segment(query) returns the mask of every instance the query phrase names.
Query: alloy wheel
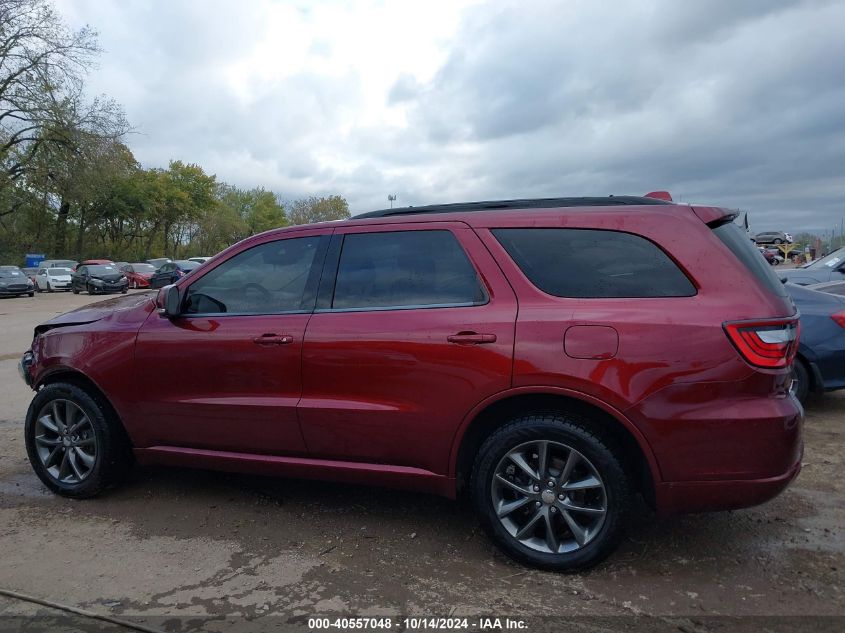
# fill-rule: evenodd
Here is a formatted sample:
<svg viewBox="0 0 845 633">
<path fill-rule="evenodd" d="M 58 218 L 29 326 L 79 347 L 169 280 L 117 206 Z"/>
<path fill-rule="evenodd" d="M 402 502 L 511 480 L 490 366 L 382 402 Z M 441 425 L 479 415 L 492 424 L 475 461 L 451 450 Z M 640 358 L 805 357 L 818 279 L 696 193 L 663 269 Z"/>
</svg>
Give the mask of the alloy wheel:
<svg viewBox="0 0 845 633">
<path fill-rule="evenodd" d="M 97 454 L 97 441 L 91 421 L 82 408 L 70 400 L 56 399 L 43 406 L 35 422 L 35 445 L 37 454 L 46 471 L 59 482 L 66 484 L 76 484 L 85 480 L 94 468 Z"/>
<path fill-rule="evenodd" d="M 603 526 L 608 508 L 607 491 L 598 470 L 582 453 L 563 443 L 546 440 L 537 440 L 518 445 L 505 454 L 495 468 L 490 491 L 494 511 L 505 530 L 524 546 L 539 552 L 556 554 L 573 552 L 585 546 L 595 538 Z"/>
</svg>

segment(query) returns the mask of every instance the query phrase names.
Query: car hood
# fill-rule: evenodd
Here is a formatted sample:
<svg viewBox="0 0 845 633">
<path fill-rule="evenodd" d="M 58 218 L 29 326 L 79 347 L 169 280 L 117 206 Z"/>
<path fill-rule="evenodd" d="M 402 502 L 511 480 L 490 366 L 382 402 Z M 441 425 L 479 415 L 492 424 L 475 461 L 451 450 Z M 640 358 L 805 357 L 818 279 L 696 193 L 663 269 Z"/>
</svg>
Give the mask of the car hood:
<svg viewBox="0 0 845 633">
<path fill-rule="evenodd" d="M 90 275 L 89 279 L 97 279 L 105 281 L 114 282 L 119 280 L 123 277 L 123 273 L 115 273 L 111 274 L 94 274 Z"/>
<path fill-rule="evenodd" d="M 55 317 L 35 327 L 35 335 L 59 327 L 88 324 L 98 321 L 113 322 L 116 327 L 122 324 L 141 322 L 155 309 L 155 293 L 143 293 L 116 297 L 78 308 Z"/>
<path fill-rule="evenodd" d="M 815 270 L 800 268 L 795 269 L 777 271 L 777 276 L 782 279 L 785 279 L 789 282 L 800 285 L 807 285 L 815 283 L 821 283 L 830 279 L 830 270 Z"/>
</svg>

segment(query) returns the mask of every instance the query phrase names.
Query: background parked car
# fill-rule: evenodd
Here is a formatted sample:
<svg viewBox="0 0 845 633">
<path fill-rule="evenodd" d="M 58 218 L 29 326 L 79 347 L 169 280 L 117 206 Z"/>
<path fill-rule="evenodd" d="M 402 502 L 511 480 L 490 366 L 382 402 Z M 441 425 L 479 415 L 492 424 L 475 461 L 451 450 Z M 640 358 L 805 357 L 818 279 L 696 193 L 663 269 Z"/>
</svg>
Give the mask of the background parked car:
<svg viewBox="0 0 845 633">
<path fill-rule="evenodd" d="M 26 294 L 31 297 L 34 296 L 34 285 L 27 275 L 17 266 L 0 266 L 0 296 L 19 296 Z"/>
<path fill-rule="evenodd" d="M 784 261 L 783 256 L 776 252 L 776 249 L 765 248 L 763 247 L 758 247 L 758 249 L 770 265 L 778 265 Z"/>
<path fill-rule="evenodd" d="M 845 280 L 840 281 L 833 281 L 816 284 L 812 284 L 804 287 L 814 290 L 841 296 L 845 296 Z"/>
<path fill-rule="evenodd" d="M 159 288 L 174 283 L 180 278 L 187 274 L 191 271 L 200 266 L 200 264 L 196 262 L 188 260 L 178 260 L 164 264 L 155 274 L 150 277 L 149 284 L 150 288 Z"/>
<path fill-rule="evenodd" d="M 81 265 L 72 276 L 72 290 L 75 295 L 84 290 L 91 294 L 114 292 L 126 293 L 128 288 L 128 280 L 114 265 Z"/>
<path fill-rule="evenodd" d="M 800 401 L 804 402 L 810 392 L 820 393 L 845 388 L 845 298 L 832 294 L 821 292 L 792 284 L 786 284 L 786 288 L 800 311 L 801 334 L 799 340 L 799 349 L 793 367 L 793 392 Z"/>
<path fill-rule="evenodd" d="M 778 272 L 779 277 L 797 285 L 806 285 L 831 281 L 845 281 L 845 246 L 811 263 L 795 269 Z"/>
<path fill-rule="evenodd" d="M 82 261 L 80 265 L 105 265 L 114 264 L 113 260 L 105 259 L 90 259 Z"/>
<path fill-rule="evenodd" d="M 36 290 L 43 291 L 52 292 L 56 290 L 62 290 L 69 291 L 71 288 L 71 280 L 72 272 L 70 268 L 54 267 L 39 269 L 36 278 Z"/>
<path fill-rule="evenodd" d="M 150 277 L 156 272 L 156 268 L 152 264 L 146 263 L 133 263 L 126 264 L 120 269 L 127 278 L 129 282 L 129 286 L 134 289 L 141 288 L 150 288 Z"/>
<path fill-rule="evenodd" d="M 35 278 L 37 274 L 39 269 L 35 267 L 25 267 L 21 268 L 22 272 L 36 285 L 36 280 Z"/>
<path fill-rule="evenodd" d="M 758 244 L 772 244 L 793 243 L 793 237 L 787 233 L 779 231 L 768 231 L 766 232 L 761 232 L 756 234 L 753 239 Z"/>
<path fill-rule="evenodd" d="M 189 258 L 188 257 L 189 261 L 193 261 L 201 264 L 204 263 L 210 259 L 211 259 L 211 257 L 205 256 L 198 256 Z"/>
<path fill-rule="evenodd" d="M 76 269 L 79 264 L 76 260 L 62 259 L 48 259 L 42 261 L 38 266 L 39 269 L 44 268 L 57 267 L 61 267 L 70 268 L 72 271 Z"/>
<path fill-rule="evenodd" d="M 164 257 L 166 258 L 155 258 L 146 260 L 146 262 L 154 266 L 157 270 L 166 263 L 171 263 L 172 259 Z"/>
</svg>

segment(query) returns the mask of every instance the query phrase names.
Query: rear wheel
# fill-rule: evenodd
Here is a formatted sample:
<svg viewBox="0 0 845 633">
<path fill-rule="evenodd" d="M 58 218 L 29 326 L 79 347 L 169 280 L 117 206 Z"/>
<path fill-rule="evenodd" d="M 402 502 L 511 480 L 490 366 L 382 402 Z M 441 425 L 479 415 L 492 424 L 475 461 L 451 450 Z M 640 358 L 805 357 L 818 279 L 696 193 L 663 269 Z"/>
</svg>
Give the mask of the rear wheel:
<svg viewBox="0 0 845 633">
<path fill-rule="evenodd" d="M 631 502 L 632 490 L 629 477 L 614 445 L 591 430 L 589 420 L 574 414 L 531 415 L 516 419 L 497 431 L 486 440 L 479 451 L 474 467 L 472 489 L 475 509 L 485 530 L 503 550 L 518 561 L 541 568 L 558 571 L 575 571 L 595 565 L 612 552 L 622 538 Z"/>
<path fill-rule="evenodd" d="M 810 383 L 810 374 L 807 366 L 803 360 L 796 358 L 793 364 L 792 373 L 792 381 L 791 392 L 803 405 L 805 403 L 809 393 Z"/>
<path fill-rule="evenodd" d="M 118 482 L 127 471 L 131 463 L 131 455 L 128 442 L 119 421 L 115 419 L 109 406 L 77 385 L 66 383 L 54 383 L 40 389 L 30 405 L 25 424 L 25 439 L 29 461 L 41 481 L 55 493 L 68 497 L 83 498 L 95 496 L 108 486 Z"/>
</svg>

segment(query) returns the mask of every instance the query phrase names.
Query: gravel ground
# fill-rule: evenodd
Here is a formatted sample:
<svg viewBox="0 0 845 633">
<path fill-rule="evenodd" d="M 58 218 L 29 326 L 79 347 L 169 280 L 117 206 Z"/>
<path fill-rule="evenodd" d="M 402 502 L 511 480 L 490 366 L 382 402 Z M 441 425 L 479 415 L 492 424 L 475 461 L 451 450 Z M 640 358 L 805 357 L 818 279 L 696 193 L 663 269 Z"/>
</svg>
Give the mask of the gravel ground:
<svg viewBox="0 0 845 633">
<path fill-rule="evenodd" d="M 786 492 L 768 504 L 746 510 L 657 520 L 645 506 L 639 508 L 624 545 L 605 564 L 585 574 L 565 575 L 528 570 L 503 557 L 482 534 L 469 511 L 447 500 L 418 494 L 326 483 L 266 479 L 177 469 L 139 469 L 127 486 L 92 501 L 73 501 L 49 494 L 29 469 L 22 434 L 24 413 L 32 394 L 17 376 L 16 361 L 29 344 L 33 325 L 72 308 L 98 299 L 86 295 L 45 294 L 0 302 L 0 588 L 168 630 L 283 629 L 290 625 L 306 625 L 309 616 L 453 615 L 470 617 L 471 628 L 480 616 L 528 617 L 527 630 L 560 630 L 562 617 L 572 630 L 790 630 L 845 631 L 845 395 L 828 395 L 809 404 L 805 432 L 806 451 L 803 472 Z M 56 610 L 0 596 L 0 628 L 115 630 L 81 616 L 55 620 Z"/>
</svg>

